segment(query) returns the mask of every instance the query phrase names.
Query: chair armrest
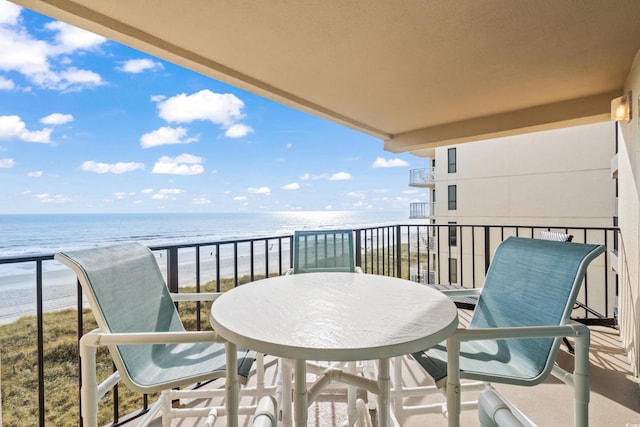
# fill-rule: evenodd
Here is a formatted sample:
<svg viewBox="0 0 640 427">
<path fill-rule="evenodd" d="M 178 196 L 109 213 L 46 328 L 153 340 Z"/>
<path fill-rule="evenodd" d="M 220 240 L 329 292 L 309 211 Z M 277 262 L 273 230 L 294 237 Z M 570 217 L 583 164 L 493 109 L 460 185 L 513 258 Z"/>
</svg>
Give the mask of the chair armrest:
<svg viewBox="0 0 640 427">
<path fill-rule="evenodd" d="M 483 288 L 472 288 L 468 289 L 463 289 L 439 290 L 450 298 L 463 297 L 468 297 L 479 296 Z"/>
<path fill-rule="evenodd" d="M 572 336 L 576 337 L 590 334 L 588 327 L 577 322 L 572 322 L 564 325 L 516 327 L 494 328 L 458 329 L 448 338 L 459 342 L 466 341 L 493 339 L 516 339 L 539 338 L 564 337 Z"/>
<path fill-rule="evenodd" d="M 175 332 L 150 332 L 128 333 L 106 333 L 95 330 L 85 335 L 80 339 L 84 345 L 94 346 L 115 345 L 165 344 L 174 343 L 220 342 L 226 342 L 223 338 L 219 336 L 217 332 L 213 331 Z"/>
<path fill-rule="evenodd" d="M 201 293 L 170 293 L 171 297 L 174 302 L 197 301 L 213 301 L 223 294 L 220 292 L 203 292 Z"/>
</svg>

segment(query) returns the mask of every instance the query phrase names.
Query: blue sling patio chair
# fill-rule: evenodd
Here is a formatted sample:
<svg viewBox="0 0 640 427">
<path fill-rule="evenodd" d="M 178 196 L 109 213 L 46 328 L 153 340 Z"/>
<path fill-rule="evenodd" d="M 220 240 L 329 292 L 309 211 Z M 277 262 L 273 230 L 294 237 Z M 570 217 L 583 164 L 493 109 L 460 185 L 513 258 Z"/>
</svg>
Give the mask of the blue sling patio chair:
<svg viewBox="0 0 640 427">
<path fill-rule="evenodd" d="M 315 272 L 362 272 L 360 268 L 355 265 L 353 230 L 303 230 L 294 232 L 293 249 L 293 268 L 289 273 L 297 274 Z"/>
<path fill-rule="evenodd" d="M 187 393 L 189 398 L 200 397 L 224 396 L 224 390 L 178 390 L 174 389 L 225 376 L 225 348 L 214 331 L 186 331 L 176 309 L 175 301 L 214 300 L 217 294 L 211 293 L 185 294 L 170 294 L 153 253 L 146 247 L 136 242 L 96 248 L 56 253 L 55 259 L 73 270 L 76 274 L 99 328 L 84 335 L 80 340 L 81 372 L 81 414 L 84 427 L 97 425 L 98 402 L 111 388 L 121 381 L 133 391 L 144 393 L 163 392 L 138 425 L 147 425 L 162 410 L 162 425 L 171 425 L 171 418 L 193 416 L 207 417 L 212 423 L 218 413 L 224 414 L 224 408 L 172 408 L 172 401 Z M 98 385 L 96 375 L 96 352 L 98 346 L 107 346 L 117 371 Z M 239 383 L 245 383 L 255 361 L 258 356 L 258 376 L 263 372 L 261 355 L 245 349 L 237 349 Z M 258 378 L 259 387 L 247 389 L 246 393 L 264 394 L 264 383 Z M 251 413 L 252 407 L 243 408 L 244 413 Z"/>
<path fill-rule="evenodd" d="M 570 316 L 588 265 L 605 250 L 605 246 L 513 237 L 509 237 L 498 246 L 481 289 L 445 292 L 454 295 L 476 293 L 480 296 L 467 329 L 458 329 L 445 343 L 411 355 L 434 381 L 436 386 L 403 390 L 400 371 L 397 367 L 395 377 L 396 413 L 442 412 L 448 414 L 450 426 L 458 426 L 460 409 L 477 408 L 477 402 L 460 402 L 460 378 L 476 382 L 463 384 L 462 389 L 483 389 L 487 383 L 501 383 L 528 386 L 534 386 L 544 381 L 550 373 L 574 388 L 574 426 L 588 426 L 589 376 L 588 368 L 589 329 L 584 325 L 571 321 Z M 563 337 L 575 338 L 575 366 L 572 375 L 554 364 Z M 433 393 L 439 390 L 447 395 L 447 403 L 410 408 L 403 405 L 402 396 Z M 483 401 L 495 401 L 496 394 L 489 390 Z M 485 423 L 489 426 L 487 411 L 486 405 L 481 412 Z M 520 423 L 527 425 L 525 417 L 520 417 Z M 511 405 L 513 415 L 519 412 Z"/>
<path fill-rule="evenodd" d="M 296 274 L 330 272 L 363 273 L 362 269 L 355 265 L 354 232 L 350 229 L 340 229 L 338 230 L 300 230 L 294 232 L 293 243 L 293 268 L 286 274 Z M 328 363 L 307 361 L 307 372 L 320 376 L 324 375 L 328 368 L 342 368 L 375 378 L 373 362 L 343 363 L 332 362 Z M 347 386 L 351 420 L 348 421 L 352 424 L 355 416 L 360 417 L 361 412 L 356 416 L 356 408 L 360 403 L 356 401 L 356 392 L 354 386 Z M 375 408 L 375 395 L 368 393 L 369 410 Z M 363 412 L 368 416 L 368 411 Z"/>
</svg>

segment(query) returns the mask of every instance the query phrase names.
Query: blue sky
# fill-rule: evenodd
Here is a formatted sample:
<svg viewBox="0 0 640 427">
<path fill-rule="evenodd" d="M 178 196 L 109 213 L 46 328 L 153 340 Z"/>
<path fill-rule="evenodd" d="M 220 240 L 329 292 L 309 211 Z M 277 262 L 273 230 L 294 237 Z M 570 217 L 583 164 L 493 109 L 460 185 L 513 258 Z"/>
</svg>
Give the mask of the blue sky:
<svg viewBox="0 0 640 427">
<path fill-rule="evenodd" d="M 409 169 L 427 166 L 427 160 L 408 155 L 384 152 L 382 141 L 319 118 L 276 103 L 49 18 L 0 0 L 0 187 L 0 213 L 177 212 L 289 211 L 300 210 L 404 210 L 408 213 L 410 201 L 427 201 L 427 193 L 408 187 Z"/>
</svg>

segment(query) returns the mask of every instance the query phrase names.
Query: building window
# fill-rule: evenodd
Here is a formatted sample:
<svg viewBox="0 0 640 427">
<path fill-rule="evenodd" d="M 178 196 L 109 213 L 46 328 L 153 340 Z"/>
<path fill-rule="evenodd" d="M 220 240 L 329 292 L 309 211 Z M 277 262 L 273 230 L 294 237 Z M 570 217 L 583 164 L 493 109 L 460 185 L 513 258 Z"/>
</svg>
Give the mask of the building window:
<svg viewBox="0 0 640 427">
<path fill-rule="evenodd" d="M 455 258 L 449 258 L 449 282 L 452 284 L 457 284 L 458 280 L 457 279 L 457 259 Z"/>
<path fill-rule="evenodd" d="M 448 188 L 448 210 L 456 210 L 457 208 L 457 190 L 456 185 L 449 185 Z"/>
<path fill-rule="evenodd" d="M 613 234 L 613 252 L 614 254 L 618 254 L 618 243 L 619 245 L 618 238 L 618 232 L 616 229 Z M 613 219 L 613 225 L 614 227 L 618 227 L 618 216 L 614 216 Z"/>
<path fill-rule="evenodd" d="M 448 173 L 456 173 L 457 168 L 456 161 L 456 148 L 449 148 L 448 151 Z"/>
<path fill-rule="evenodd" d="M 432 203 L 436 204 L 435 203 L 436 201 L 436 191 L 437 190 L 433 189 L 432 194 Z"/>
<path fill-rule="evenodd" d="M 449 226 L 448 225 L 449 237 L 449 244 L 452 248 L 457 246 L 457 231 L 456 222 L 448 222 Z"/>
</svg>

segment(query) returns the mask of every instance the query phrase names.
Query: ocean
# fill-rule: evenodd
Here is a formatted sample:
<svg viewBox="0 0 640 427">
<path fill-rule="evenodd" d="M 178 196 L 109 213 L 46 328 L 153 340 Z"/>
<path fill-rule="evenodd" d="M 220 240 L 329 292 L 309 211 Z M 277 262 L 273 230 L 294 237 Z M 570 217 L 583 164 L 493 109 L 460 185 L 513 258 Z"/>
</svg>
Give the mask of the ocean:
<svg viewBox="0 0 640 427">
<path fill-rule="evenodd" d="M 295 230 L 312 229 L 361 228 L 375 226 L 413 223 L 403 211 L 367 212 L 351 212 L 343 211 L 305 212 L 226 213 L 148 214 L 60 214 L 0 215 L 0 258 L 36 255 L 48 255 L 63 250 L 72 250 L 136 240 L 148 246 L 157 246 L 224 241 L 292 234 Z M 10 322 L 22 316 L 35 314 L 35 262 L 0 264 L 0 324 Z M 46 311 L 56 310 L 76 306 L 75 274 L 56 261 L 43 262 L 43 281 L 44 307 Z M 183 261 L 183 254 L 180 259 L 181 284 L 183 275 L 195 275 L 194 261 Z M 232 258 L 220 260 L 224 271 L 233 271 Z M 265 256 L 264 249 L 259 249 L 257 256 Z"/>
<path fill-rule="evenodd" d="M 64 214 L 0 215 L 0 257 L 4 257 L 54 253 L 60 250 L 68 250 L 127 241 L 138 241 L 149 246 L 155 246 L 216 241 L 291 234 L 297 229 L 334 228 L 361 228 L 376 225 L 386 225 L 410 222 L 405 211 L 363 212 L 339 211 L 305 211 L 301 212 L 180 213 L 124 214 Z"/>
</svg>

